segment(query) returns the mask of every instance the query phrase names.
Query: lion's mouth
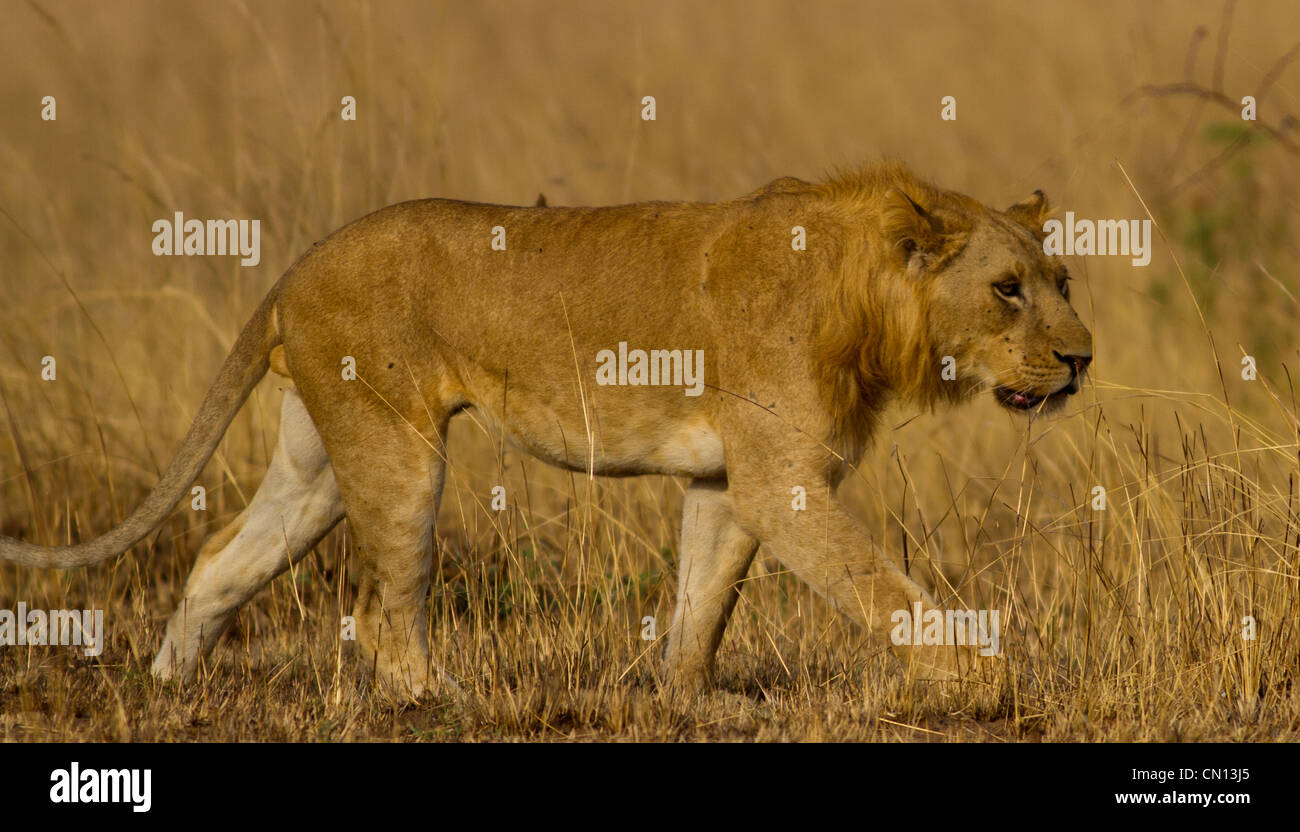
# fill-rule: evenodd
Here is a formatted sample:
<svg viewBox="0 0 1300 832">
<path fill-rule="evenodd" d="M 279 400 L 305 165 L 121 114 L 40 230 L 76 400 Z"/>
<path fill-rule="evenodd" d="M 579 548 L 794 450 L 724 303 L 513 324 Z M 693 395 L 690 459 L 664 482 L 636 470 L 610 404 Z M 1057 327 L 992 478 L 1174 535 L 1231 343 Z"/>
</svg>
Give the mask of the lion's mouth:
<svg viewBox="0 0 1300 832">
<path fill-rule="evenodd" d="M 1038 394 L 1031 391 L 1015 389 L 999 385 L 992 390 L 997 402 L 1008 409 L 1025 412 L 1032 411 L 1047 411 L 1053 409 L 1080 389 L 1078 378 L 1076 377 L 1059 389 L 1049 394 Z"/>
</svg>

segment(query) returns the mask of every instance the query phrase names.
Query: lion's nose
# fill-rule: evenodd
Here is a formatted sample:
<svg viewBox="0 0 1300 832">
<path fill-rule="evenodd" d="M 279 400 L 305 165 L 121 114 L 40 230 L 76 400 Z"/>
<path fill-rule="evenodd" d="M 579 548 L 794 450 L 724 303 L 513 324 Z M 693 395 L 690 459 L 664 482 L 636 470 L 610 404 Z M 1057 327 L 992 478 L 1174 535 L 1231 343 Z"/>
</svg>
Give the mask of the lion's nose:
<svg viewBox="0 0 1300 832">
<path fill-rule="evenodd" d="M 1071 366 L 1075 377 L 1080 376 L 1090 364 L 1092 359 L 1092 355 L 1064 355 L 1059 352 L 1054 351 L 1054 355 L 1058 360 Z"/>
</svg>

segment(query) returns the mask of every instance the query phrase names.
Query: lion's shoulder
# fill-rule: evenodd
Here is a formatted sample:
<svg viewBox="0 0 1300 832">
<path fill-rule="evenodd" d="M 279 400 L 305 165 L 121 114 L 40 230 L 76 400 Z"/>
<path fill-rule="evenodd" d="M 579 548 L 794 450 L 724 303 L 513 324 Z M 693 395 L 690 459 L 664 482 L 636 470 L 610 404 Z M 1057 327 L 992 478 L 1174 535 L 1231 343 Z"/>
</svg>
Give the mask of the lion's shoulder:
<svg viewBox="0 0 1300 832">
<path fill-rule="evenodd" d="M 809 193 L 816 187 L 811 183 L 793 176 L 784 176 L 773 180 L 741 198 L 745 200 L 752 200 L 775 195 Z"/>
</svg>

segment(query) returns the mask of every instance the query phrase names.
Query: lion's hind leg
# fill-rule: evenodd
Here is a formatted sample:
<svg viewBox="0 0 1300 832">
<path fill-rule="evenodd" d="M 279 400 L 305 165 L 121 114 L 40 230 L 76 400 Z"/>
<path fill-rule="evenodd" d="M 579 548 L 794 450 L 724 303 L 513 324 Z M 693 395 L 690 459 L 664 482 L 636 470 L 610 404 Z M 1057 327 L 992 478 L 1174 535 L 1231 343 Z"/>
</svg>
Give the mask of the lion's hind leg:
<svg viewBox="0 0 1300 832">
<path fill-rule="evenodd" d="M 430 660 L 427 609 L 434 549 L 434 524 L 445 478 L 445 437 L 449 416 L 428 402 L 422 429 L 387 408 L 375 408 L 363 419 L 340 424 L 341 414 L 330 412 L 320 418 L 330 420 L 325 434 L 340 440 L 330 445 L 334 467 L 357 548 L 357 595 L 354 607 L 357 646 L 367 674 L 373 675 L 378 691 L 396 701 L 415 699 L 427 691 L 458 692 L 456 683 Z"/>
<path fill-rule="evenodd" d="M 298 394 L 289 389 L 284 396 L 277 446 L 266 475 L 249 505 L 224 529 L 205 542 L 188 579 L 183 600 L 167 625 L 166 637 L 152 665 L 153 674 L 161 679 L 192 675 L 202 657 L 210 651 L 242 605 L 297 560 L 303 557 L 342 517 L 343 505 L 326 450 Z"/>
<path fill-rule="evenodd" d="M 746 533 L 736 524 L 725 481 L 694 480 L 687 490 L 683 513 L 677 603 L 665 653 L 665 668 L 672 683 L 683 690 L 701 690 L 711 684 L 716 652 L 759 544 L 757 539 Z"/>
</svg>

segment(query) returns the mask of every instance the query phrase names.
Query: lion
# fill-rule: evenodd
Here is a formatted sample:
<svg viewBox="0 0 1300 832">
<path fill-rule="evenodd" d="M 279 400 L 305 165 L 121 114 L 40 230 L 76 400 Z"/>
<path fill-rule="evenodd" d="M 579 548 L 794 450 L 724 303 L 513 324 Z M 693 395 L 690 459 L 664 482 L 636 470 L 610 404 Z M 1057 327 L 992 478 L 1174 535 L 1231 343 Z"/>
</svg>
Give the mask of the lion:
<svg viewBox="0 0 1300 832">
<path fill-rule="evenodd" d="M 286 378 L 278 440 L 264 480 L 243 512 L 203 544 L 151 669 L 160 680 L 192 675 L 242 605 L 309 551 L 346 515 L 357 540 L 356 636 L 360 653 L 386 691 L 411 698 L 455 682 L 430 662 L 426 620 L 436 514 L 444 482 L 448 421 L 469 408 L 517 447 L 561 468 L 610 476 L 657 474 L 689 478 L 684 497 L 676 607 L 661 658 L 665 679 L 695 690 L 712 684 L 717 648 L 759 545 L 849 617 L 880 634 L 894 610 L 940 609 L 932 597 L 868 539 L 834 493 L 866 449 L 886 405 L 899 402 L 931 408 L 989 391 L 1003 408 L 1030 415 L 1049 412 L 1078 390 L 1092 355 L 1091 337 L 1070 304 L 1066 266 L 1041 246 L 1048 202 L 1040 191 L 1002 211 L 920 180 L 899 162 L 840 171 L 816 183 L 783 177 L 741 198 L 719 203 L 647 202 L 607 207 L 518 207 L 436 199 L 402 202 L 357 219 L 309 248 L 275 284 L 238 337 L 177 453 L 148 497 L 124 522 L 94 540 L 59 547 L 0 538 L 0 557 L 36 567 L 78 568 L 120 555 L 161 523 L 200 473 L 247 396 L 270 369 Z M 976 658 L 957 647 L 895 646 L 895 655 L 921 679 L 960 678 Z M 803 487 L 807 504 L 794 508 L 794 488 Z"/>
</svg>

